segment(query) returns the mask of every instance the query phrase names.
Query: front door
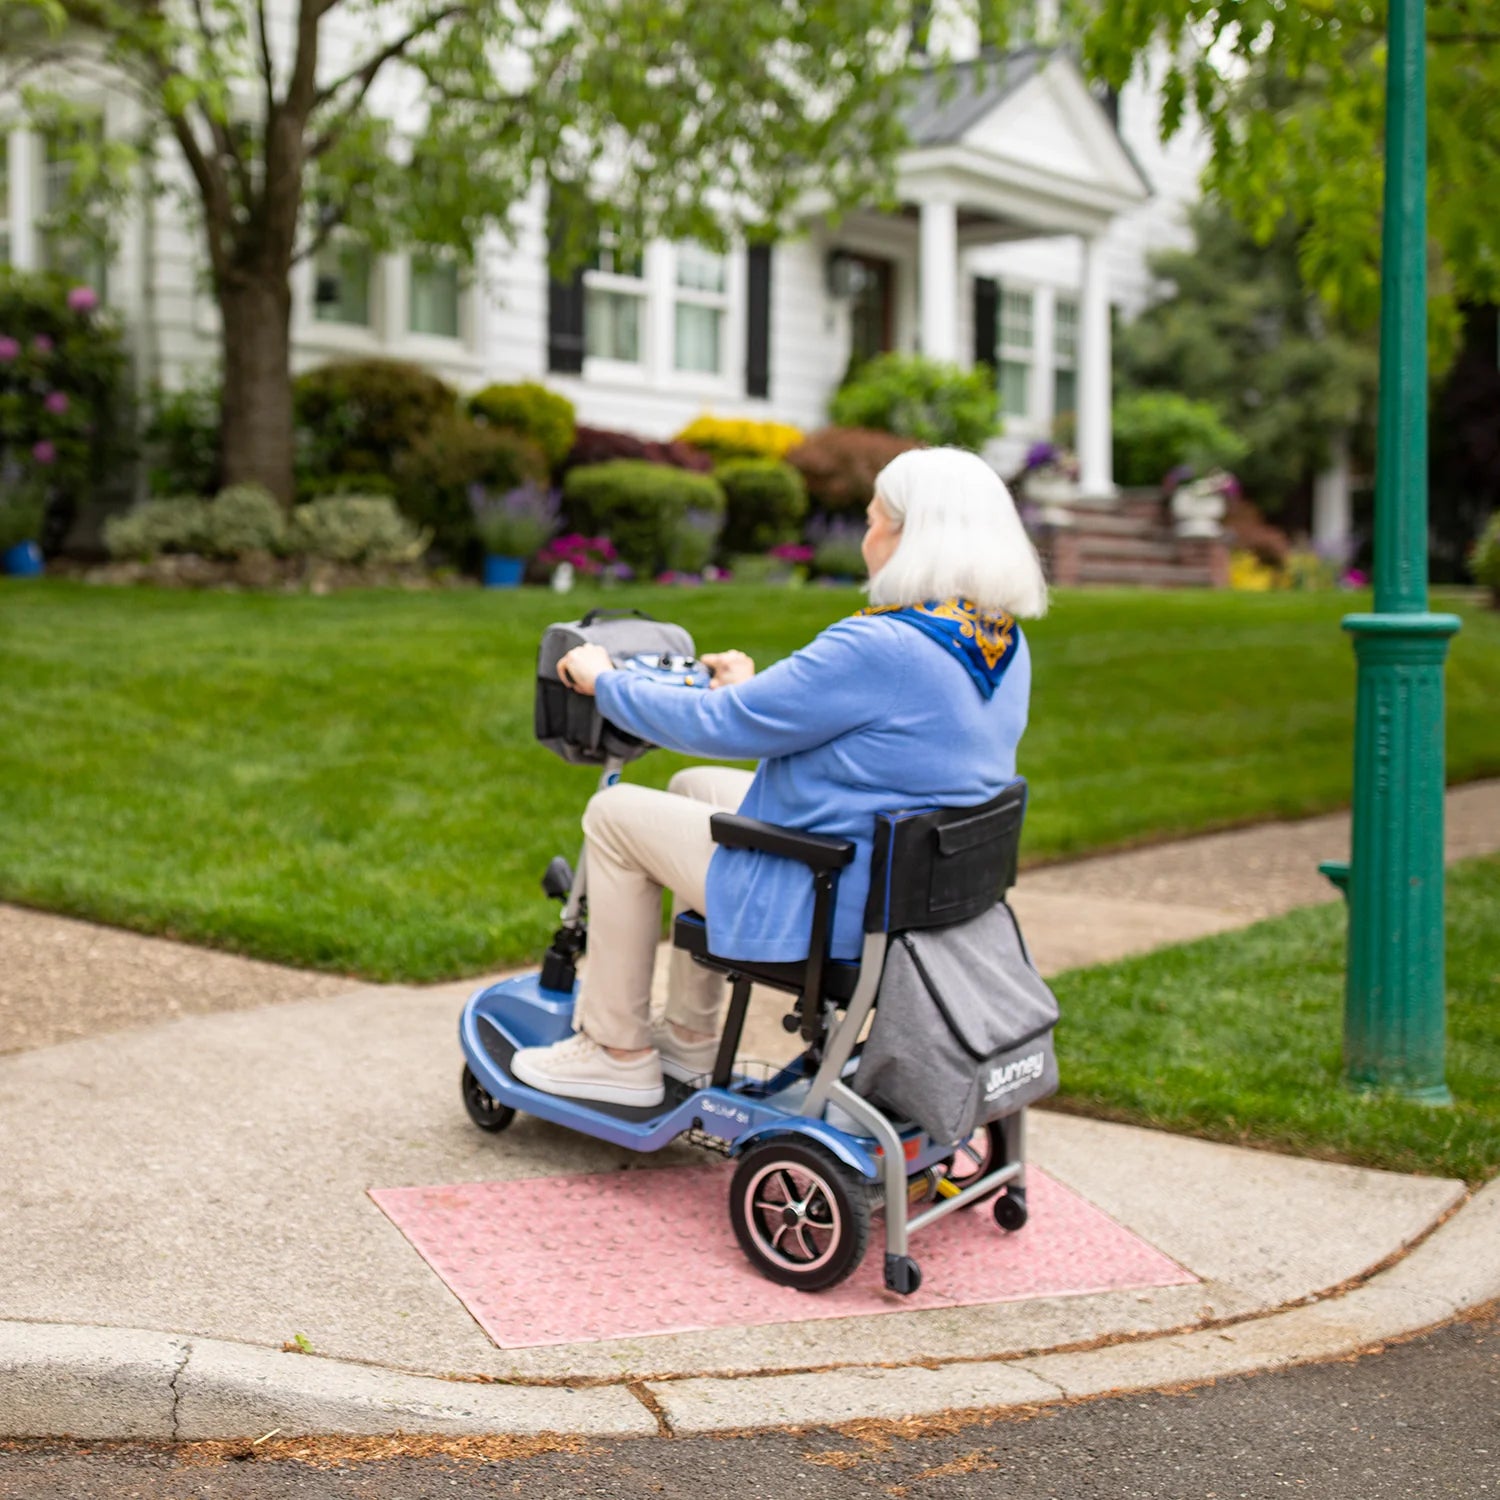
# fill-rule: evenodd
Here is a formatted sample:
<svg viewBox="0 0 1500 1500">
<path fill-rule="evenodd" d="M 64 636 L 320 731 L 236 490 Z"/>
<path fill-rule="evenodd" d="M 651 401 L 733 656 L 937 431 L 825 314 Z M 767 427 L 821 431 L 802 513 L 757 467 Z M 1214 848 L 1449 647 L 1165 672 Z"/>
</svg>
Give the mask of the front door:
<svg viewBox="0 0 1500 1500">
<path fill-rule="evenodd" d="M 891 350 L 894 344 L 893 305 L 894 266 L 891 261 L 876 257 L 849 254 L 848 258 L 860 264 L 866 273 L 851 303 L 851 346 L 849 367 L 851 371 L 877 355 Z"/>
</svg>

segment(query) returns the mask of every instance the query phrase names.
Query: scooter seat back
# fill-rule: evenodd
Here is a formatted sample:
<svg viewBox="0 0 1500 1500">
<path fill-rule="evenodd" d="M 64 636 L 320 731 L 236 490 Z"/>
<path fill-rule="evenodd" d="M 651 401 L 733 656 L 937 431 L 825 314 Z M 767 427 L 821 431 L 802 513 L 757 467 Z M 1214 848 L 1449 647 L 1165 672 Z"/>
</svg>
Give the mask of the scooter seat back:
<svg viewBox="0 0 1500 1500">
<path fill-rule="evenodd" d="M 694 641 L 682 626 L 656 620 L 637 611 L 599 609 L 588 612 L 581 620 L 551 624 L 543 634 L 538 655 L 534 721 L 535 735 L 540 743 L 570 764 L 602 765 L 611 758 L 629 762 L 653 747 L 649 743 L 605 721 L 593 697 L 576 693 L 560 680 L 556 666 L 564 654 L 582 644 L 602 645 L 618 666 L 639 655 L 693 657 Z"/>
</svg>

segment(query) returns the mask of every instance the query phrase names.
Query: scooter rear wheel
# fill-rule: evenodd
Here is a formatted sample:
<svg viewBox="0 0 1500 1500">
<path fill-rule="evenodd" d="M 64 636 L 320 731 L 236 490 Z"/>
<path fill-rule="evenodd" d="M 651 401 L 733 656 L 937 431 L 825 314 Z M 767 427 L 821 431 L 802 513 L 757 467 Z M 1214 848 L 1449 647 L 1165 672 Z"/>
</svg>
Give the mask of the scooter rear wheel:
<svg viewBox="0 0 1500 1500">
<path fill-rule="evenodd" d="M 947 1178 L 962 1190 L 1006 1161 L 1006 1141 L 1002 1122 L 995 1121 L 984 1125 L 947 1160 Z M 974 1207 L 979 1203 L 990 1201 L 994 1194 L 987 1194 L 964 1205 L 963 1211 Z"/>
<path fill-rule="evenodd" d="M 465 1106 L 471 1120 L 480 1129 L 490 1133 L 497 1133 L 506 1129 L 514 1120 L 516 1113 L 515 1109 L 505 1105 L 488 1093 L 483 1087 L 469 1066 L 465 1065 L 462 1077 L 462 1093 Z"/>
<path fill-rule="evenodd" d="M 806 1291 L 822 1290 L 843 1280 L 857 1268 L 865 1252 L 870 1231 L 871 1193 L 867 1183 L 820 1145 L 785 1138 L 749 1149 L 739 1162 L 730 1188 L 730 1217 L 737 1238 L 749 1261 L 770 1280 Z"/>
</svg>

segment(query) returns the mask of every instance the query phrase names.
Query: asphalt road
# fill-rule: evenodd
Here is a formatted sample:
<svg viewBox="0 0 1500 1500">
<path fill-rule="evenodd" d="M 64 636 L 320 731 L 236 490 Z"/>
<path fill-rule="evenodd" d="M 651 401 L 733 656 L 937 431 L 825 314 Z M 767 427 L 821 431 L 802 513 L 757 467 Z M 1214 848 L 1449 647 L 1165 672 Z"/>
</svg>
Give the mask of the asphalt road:
<svg viewBox="0 0 1500 1500">
<path fill-rule="evenodd" d="M 0 1500 L 436 1500 L 440 1497 L 536 1497 L 540 1500 L 767 1500 L 891 1496 L 898 1500 L 1257 1500 L 1300 1494 L 1322 1500 L 1479 1500 L 1500 1494 L 1500 1310 L 1499 1305 L 1469 1321 L 1358 1359 L 1233 1380 L 1191 1390 L 1116 1397 L 996 1421 L 946 1420 L 902 1427 L 872 1423 L 850 1430 L 765 1433 L 746 1437 L 564 1442 L 530 1455 L 502 1441 L 458 1451 L 384 1456 L 400 1443 L 280 1443 L 187 1446 L 0 1444 Z"/>
</svg>

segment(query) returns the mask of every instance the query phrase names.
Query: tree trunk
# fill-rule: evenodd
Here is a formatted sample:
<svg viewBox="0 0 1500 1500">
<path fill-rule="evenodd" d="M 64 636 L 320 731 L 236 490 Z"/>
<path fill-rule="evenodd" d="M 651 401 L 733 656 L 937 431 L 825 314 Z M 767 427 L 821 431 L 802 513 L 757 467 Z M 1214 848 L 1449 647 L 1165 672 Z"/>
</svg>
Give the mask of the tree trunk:
<svg viewBox="0 0 1500 1500">
<path fill-rule="evenodd" d="M 290 363 L 290 279 L 284 270 L 279 276 L 232 272 L 218 289 L 223 332 L 222 468 L 224 484 L 259 483 L 288 506 L 293 500 L 293 414 Z"/>
</svg>

